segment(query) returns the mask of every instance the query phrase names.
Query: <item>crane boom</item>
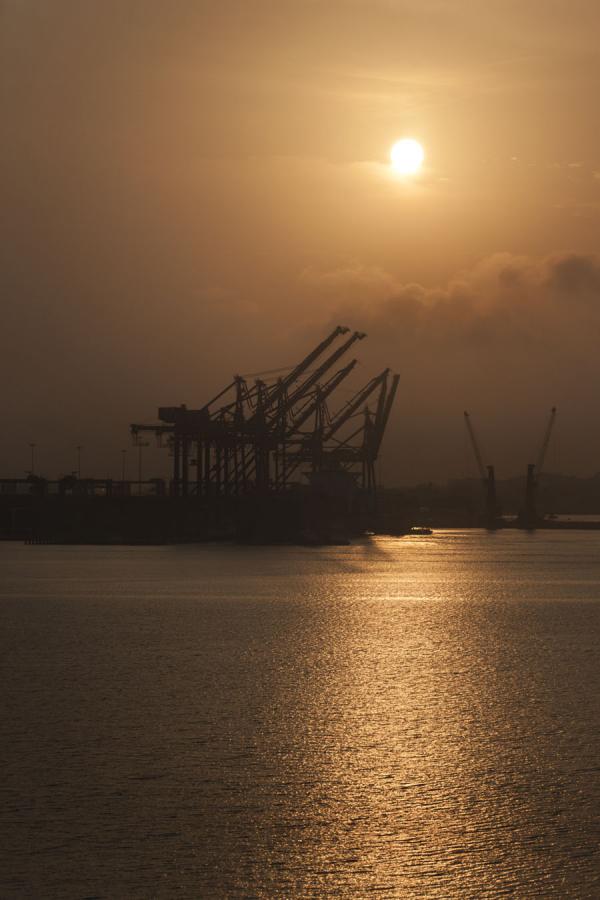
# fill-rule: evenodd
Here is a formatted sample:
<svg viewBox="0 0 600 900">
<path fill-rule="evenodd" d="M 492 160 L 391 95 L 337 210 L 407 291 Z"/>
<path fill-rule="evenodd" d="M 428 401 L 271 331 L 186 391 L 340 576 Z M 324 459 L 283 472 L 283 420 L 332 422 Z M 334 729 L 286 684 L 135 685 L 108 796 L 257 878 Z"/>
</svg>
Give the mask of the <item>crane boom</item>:
<svg viewBox="0 0 600 900">
<path fill-rule="evenodd" d="M 355 331 L 347 340 L 310 375 L 292 394 L 288 396 L 286 406 L 289 409 L 314 385 L 318 382 L 321 378 L 347 351 L 353 343 L 366 337 L 364 333 Z"/>
<path fill-rule="evenodd" d="M 280 382 L 271 392 L 268 402 L 269 408 L 290 388 L 293 383 L 297 381 L 319 356 L 321 356 L 325 351 L 340 335 L 348 333 L 350 329 L 345 326 L 337 326 L 331 333 L 286 376 Z"/>
<path fill-rule="evenodd" d="M 320 396 L 311 398 L 308 403 L 299 413 L 293 421 L 292 427 L 289 429 L 289 433 L 296 431 L 303 425 L 315 410 L 320 402 L 326 399 L 347 376 L 357 364 L 357 360 L 353 359 L 350 363 L 329 379 L 321 388 Z"/>
<path fill-rule="evenodd" d="M 394 374 L 391 387 L 386 396 L 384 405 L 381 411 L 381 415 L 378 415 L 376 421 L 377 433 L 376 452 L 378 452 L 385 431 L 400 379 L 400 375 Z"/>
<path fill-rule="evenodd" d="M 342 426 L 363 404 L 375 389 L 384 383 L 390 369 L 386 369 L 378 376 L 373 379 L 358 392 L 338 413 L 325 431 L 324 436 L 324 440 L 329 440 Z"/>
<path fill-rule="evenodd" d="M 468 412 L 464 410 L 464 420 L 474 453 L 480 475 L 483 481 L 487 480 L 486 470 L 484 466 L 477 440 Z"/>
</svg>

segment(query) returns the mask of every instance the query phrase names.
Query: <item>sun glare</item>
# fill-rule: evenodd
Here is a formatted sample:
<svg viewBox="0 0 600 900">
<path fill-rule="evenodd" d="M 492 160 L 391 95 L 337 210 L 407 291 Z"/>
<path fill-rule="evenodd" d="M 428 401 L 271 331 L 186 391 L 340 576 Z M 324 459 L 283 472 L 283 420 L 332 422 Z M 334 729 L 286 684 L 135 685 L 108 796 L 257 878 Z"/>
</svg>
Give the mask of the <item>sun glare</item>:
<svg viewBox="0 0 600 900">
<path fill-rule="evenodd" d="M 414 175 L 420 170 L 425 156 L 423 148 L 419 142 L 411 138 L 405 138 L 396 142 L 392 147 L 390 153 L 391 164 L 394 171 L 401 175 Z"/>
</svg>

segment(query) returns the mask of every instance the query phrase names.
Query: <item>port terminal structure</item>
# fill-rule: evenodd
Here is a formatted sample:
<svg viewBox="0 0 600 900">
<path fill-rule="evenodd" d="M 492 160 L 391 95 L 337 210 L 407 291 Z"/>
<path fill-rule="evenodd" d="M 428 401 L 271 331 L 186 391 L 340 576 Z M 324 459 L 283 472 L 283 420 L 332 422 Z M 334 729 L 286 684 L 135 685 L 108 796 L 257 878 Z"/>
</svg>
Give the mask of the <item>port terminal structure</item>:
<svg viewBox="0 0 600 900">
<path fill-rule="evenodd" d="M 158 408 L 158 422 L 154 424 L 133 423 L 130 427 L 134 445 L 142 442 L 149 433 L 154 435 L 160 445 L 166 445 L 172 456 L 172 473 L 169 486 L 169 495 L 179 498 L 197 497 L 206 499 L 285 494 L 300 483 L 327 492 L 360 491 L 369 507 L 374 509 L 376 492 L 375 466 L 400 379 L 387 368 L 373 378 L 343 403 L 336 402 L 336 392 L 356 367 L 357 358 L 338 366 L 350 349 L 367 335 L 339 325 L 299 363 L 274 380 L 238 375 L 209 402 L 197 409 L 190 409 L 185 405 Z"/>
<path fill-rule="evenodd" d="M 357 359 L 342 359 L 366 334 L 339 325 L 295 367 L 259 375 L 237 376 L 209 402 L 195 409 L 183 405 L 159 408 L 157 423 L 132 423 L 130 431 L 140 459 L 137 481 L 81 478 L 79 472 L 52 482 L 31 472 L 26 479 L 0 479 L 0 539 L 25 539 L 33 543 L 156 543 L 232 539 L 261 543 L 345 543 L 348 537 L 373 527 L 377 511 L 375 466 L 398 388 L 399 377 L 386 368 L 356 391 L 346 381 L 357 365 Z M 141 479 L 141 453 L 151 435 L 172 454 L 170 478 Z"/>
</svg>

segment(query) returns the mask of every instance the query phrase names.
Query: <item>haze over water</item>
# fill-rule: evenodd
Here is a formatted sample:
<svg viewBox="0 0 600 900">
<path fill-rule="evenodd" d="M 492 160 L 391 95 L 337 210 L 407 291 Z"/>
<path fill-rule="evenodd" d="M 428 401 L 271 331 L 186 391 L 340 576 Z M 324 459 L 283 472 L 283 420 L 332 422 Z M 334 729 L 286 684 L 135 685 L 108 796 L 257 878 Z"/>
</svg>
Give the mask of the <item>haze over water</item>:
<svg viewBox="0 0 600 900">
<path fill-rule="evenodd" d="M 598 897 L 600 893 L 600 663 L 600 537 L 597 533 L 443 532 L 428 538 L 376 538 L 344 548 L 251 548 L 220 545 L 138 548 L 0 546 L 3 691 L 0 897 L 362 897 L 374 892 L 387 897 Z"/>
</svg>

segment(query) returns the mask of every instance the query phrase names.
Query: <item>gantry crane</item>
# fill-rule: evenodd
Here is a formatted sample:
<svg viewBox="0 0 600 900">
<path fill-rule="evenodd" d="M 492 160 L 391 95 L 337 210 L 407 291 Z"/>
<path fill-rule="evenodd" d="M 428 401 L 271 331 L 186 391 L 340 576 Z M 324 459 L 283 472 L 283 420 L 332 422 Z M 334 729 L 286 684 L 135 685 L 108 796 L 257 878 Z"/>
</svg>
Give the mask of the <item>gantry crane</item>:
<svg viewBox="0 0 600 900">
<path fill-rule="evenodd" d="M 274 371 L 256 375 L 253 384 L 248 381 L 251 376 L 238 375 L 210 401 L 198 409 L 189 409 L 185 406 L 159 408 L 157 424 L 132 424 L 131 431 L 135 441 L 146 432 L 154 432 L 159 441 L 165 439 L 173 454 L 172 493 L 176 496 L 196 495 L 207 497 L 286 491 L 294 476 L 331 472 L 344 473 L 351 482 L 373 493 L 375 489 L 374 467 L 397 389 L 398 375 L 388 389 L 388 368 L 374 378 L 336 411 L 329 409 L 337 390 L 358 364 L 355 358 L 338 370 L 334 367 L 354 344 L 367 336 L 339 325 L 298 364 L 273 381 L 263 378 Z M 356 416 L 362 417 L 360 426 L 345 437 L 344 430 Z M 377 402 L 374 416 L 362 406 L 373 396 Z M 192 480 L 189 470 L 196 466 L 196 477 Z M 328 352 L 343 335 L 343 342 Z"/>
<path fill-rule="evenodd" d="M 485 509 L 484 518 L 486 527 L 490 529 L 495 529 L 501 524 L 500 515 L 500 511 L 497 500 L 495 477 L 495 469 L 493 465 L 484 466 L 482 456 L 472 423 L 468 412 L 464 410 L 464 419 L 479 472 L 484 490 L 485 504 Z"/>
<path fill-rule="evenodd" d="M 537 496 L 539 484 L 557 412 L 556 407 L 552 407 L 546 427 L 536 463 L 529 463 L 527 467 L 525 498 L 525 506 L 520 516 L 521 523 L 527 528 L 534 528 L 539 523 L 537 508 Z"/>
</svg>

